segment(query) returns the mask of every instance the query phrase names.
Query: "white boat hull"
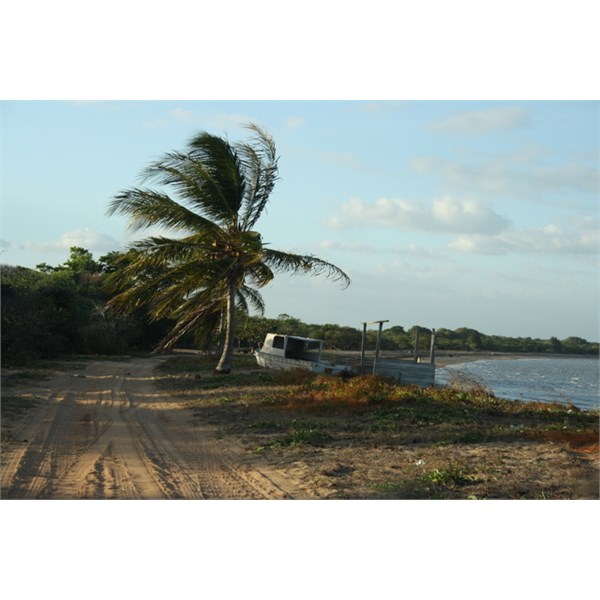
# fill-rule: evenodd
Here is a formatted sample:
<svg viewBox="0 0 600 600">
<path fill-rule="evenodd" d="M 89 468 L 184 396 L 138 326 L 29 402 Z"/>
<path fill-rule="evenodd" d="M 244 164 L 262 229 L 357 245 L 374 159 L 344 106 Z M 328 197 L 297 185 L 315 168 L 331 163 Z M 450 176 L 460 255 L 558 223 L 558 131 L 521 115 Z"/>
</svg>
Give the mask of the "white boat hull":
<svg viewBox="0 0 600 600">
<path fill-rule="evenodd" d="M 349 367 L 342 365 L 336 365 L 320 361 L 310 361 L 298 359 L 287 358 L 256 350 L 255 355 L 258 365 L 267 368 L 282 370 L 289 370 L 300 369 L 314 372 L 315 373 L 337 374 L 350 371 Z"/>
</svg>

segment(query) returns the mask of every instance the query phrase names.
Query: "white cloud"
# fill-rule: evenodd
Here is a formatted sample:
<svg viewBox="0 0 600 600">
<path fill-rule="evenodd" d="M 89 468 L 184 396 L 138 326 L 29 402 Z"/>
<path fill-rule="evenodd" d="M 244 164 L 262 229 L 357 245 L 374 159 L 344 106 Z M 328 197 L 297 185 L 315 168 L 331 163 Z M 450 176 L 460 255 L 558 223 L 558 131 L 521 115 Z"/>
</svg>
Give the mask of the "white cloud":
<svg viewBox="0 0 600 600">
<path fill-rule="evenodd" d="M 600 234 L 598 230 L 588 229 L 582 229 L 578 232 L 571 231 L 555 224 L 551 224 L 544 227 L 535 229 L 518 229 L 506 231 L 494 236 L 475 235 L 459 237 L 448 245 L 449 249 L 454 251 L 477 254 L 493 255 L 515 253 L 564 254 L 597 254 L 600 250 Z"/>
<path fill-rule="evenodd" d="M 568 164 L 549 167 L 524 164 L 520 167 L 515 162 L 510 166 L 511 161 L 504 159 L 493 160 L 483 164 L 468 163 L 436 157 L 421 157 L 411 160 L 411 166 L 416 172 L 427 175 L 432 175 L 439 178 L 446 191 L 453 192 L 473 192 L 497 195 L 516 195 L 534 199 L 549 193 L 563 193 L 572 191 L 590 193 L 598 193 L 598 168 L 590 165 L 578 164 Z"/>
<path fill-rule="evenodd" d="M 164 127 L 168 125 L 168 121 L 164 119 L 155 119 L 153 120 L 144 122 L 143 127 L 149 129 L 155 129 Z"/>
<path fill-rule="evenodd" d="M 414 243 L 410 243 L 405 246 L 396 246 L 392 247 L 392 251 L 396 254 L 404 255 L 408 255 L 414 258 L 421 258 L 438 260 L 443 256 L 435 250 Z"/>
<path fill-rule="evenodd" d="M 74 246 L 82 247 L 91 251 L 105 251 L 116 250 L 122 245 L 113 238 L 105 234 L 97 232 L 89 228 L 85 228 L 62 234 L 59 240 L 48 242 L 25 242 L 17 245 L 21 249 L 43 251 L 52 251 L 68 249 Z"/>
<path fill-rule="evenodd" d="M 147 129 L 156 129 L 166 127 L 174 121 L 187 122 L 192 121 L 196 116 L 194 112 L 180 107 L 178 107 L 168 111 L 165 118 L 158 118 L 147 121 L 143 123 L 143 127 Z"/>
<path fill-rule="evenodd" d="M 413 243 L 409 243 L 404 245 L 394 245 L 390 246 L 382 245 L 377 246 L 359 241 L 341 241 L 323 240 L 314 246 L 314 252 L 333 251 L 356 253 L 363 255 L 368 255 L 409 256 L 413 259 L 423 259 L 436 260 L 443 258 L 448 262 L 449 258 L 446 252 L 442 254 L 431 248 L 427 248 L 421 245 Z"/>
<path fill-rule="evenodd" d="M 350 153 L 341 153 L 320 151 L 317 153 L 327 161 L 337 166 L 338 166 L 355 171 L 373 174 L 379 174 L 383 172 L 382 168 L 375 167 L 364 162 L 361 159 Z"/>
<path fill-rule="evenodd" d="M 175 122 L 184 123 L 189 123 L 198 119 L 198 116 L 192 111 L 181 107 L 177 107 L 166 112 L 164 117 L 149 120 L 143 123 L 143 127 L 147 129 L 157 129 L 167 127 Z M 222 113 L 218 113 L 202 120 L 206 128 L 211 129 L 216 129 L 229 130 L 233 128 L 242 128 L 248 123 L 256 121 L 245 115 Z M 301 124 L 297 121 L 292 121 L 292 126 L 296 127 Z M 295 118 L 300 120 L 300 117 Z"/>
<path fill-rule="evenodd" d="M 178 107 L 173 109 L 169 111 L 169 115 L 175 119 L 181 121 L 188 121 L 192 120 L 195 116 L 194 112 L 183 108 Z"/>
<path fill-rule="evenodd" d="M 579 229 L 586 230 L 600 230 L 600 219 L 597 217 L 589 215 L 584 216 L 571 218 L 569 220 L 573 225 Z"/>
<path fill-rule="evenodd" d="M 61 237 L 61 243 L 66 247 L 77 246 L 81 246 L 90 250 L 109 250 L 117 248 L 119 245 L 115 239 L 105 234 L 97 232 L 89 228 L 85 228 L 63 234 Z"/>
<path fill-rule="evenodd" d="M 232 127 L 242 127 L 248 123 L 256 121 L 253 118 L 243 115 L 224 113 L 218 113 L 206 119 L 206 123 L 211 127 L 217 129 L 228 129 Z"/>
<path fill-rule="evenodd" d="M 372 245 L 361 242 L 337 242 L 329 240 L 325 240 L 319 243 L 319 248 L 323 250 L 336 250 L 365 253 L 370 253 L 377 252 L 376 248 Z"/>
<path fill-rule="evenodd" d="M 442 196 L 430 202 L 398 199 L 381 198 L 368 205 L 359 198 L 353 198 L 342 206 L 341 214 L 330 217 L 324 224 L 335 228 L 360 227 L 394 227 L 406 230 L 461 233 L 496 233 L 508 227 L 509 221 L 488 207 L 475 200 L 467 199 L 461 200 L 448 196 Z"/>
<path fill-rule="evenodd" d="M 289 116 L 285 121 L 285 125 L 288 130 L 291 130 L 296 129 L 300 127 L 305 123 L 305 119 L 303 117 L 297 116 Z"/>
<path fill-rule="evenodd" d="M 435 132 L 460 135 L 479 135 L 528 127 L 531 123 L 529 112 L 521 107 L 514 106 L 488 109 L 457 114 L 430 124 L 429 129 Z"/>
</svg>

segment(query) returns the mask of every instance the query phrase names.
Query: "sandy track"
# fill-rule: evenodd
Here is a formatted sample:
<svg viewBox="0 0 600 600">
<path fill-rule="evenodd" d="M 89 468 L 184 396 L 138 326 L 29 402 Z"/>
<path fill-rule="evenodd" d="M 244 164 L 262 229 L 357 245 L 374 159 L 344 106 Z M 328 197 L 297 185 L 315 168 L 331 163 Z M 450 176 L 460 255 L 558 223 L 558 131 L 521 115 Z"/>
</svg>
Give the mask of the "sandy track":
<svg viewBox="0 0 600 600">
<path fill-rule="evenodd" d="M 178 401 L 159 391 L 154 384 L 154 369 L 162 358 L 91 362 L 79 373 L 64 373 L 44 383 L 45 401 L 35 413 L 29 415 L 14 431 L 16 442 L 3 449 L 1 488 L 1 498 L 29 499 L 253 499 L 290 497 L 265 474 L 248 466 L 234 449 L 224 448 L 208 426 L 191 427 L 188 412 Z"/>
</svg>

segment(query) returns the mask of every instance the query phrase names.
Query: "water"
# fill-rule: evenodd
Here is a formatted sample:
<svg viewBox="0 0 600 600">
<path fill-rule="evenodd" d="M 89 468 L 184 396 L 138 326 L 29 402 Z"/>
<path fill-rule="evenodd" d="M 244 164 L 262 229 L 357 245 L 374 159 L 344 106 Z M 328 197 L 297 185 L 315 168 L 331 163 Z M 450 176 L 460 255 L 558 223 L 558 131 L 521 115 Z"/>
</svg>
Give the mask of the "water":
<svg viewBox="0 0 600 600">
<path fill-rule="evenodd" d="M 598 359 L 576 358 L 522 358 L 512 359 L 483 360 L 453 365 L 436 370 L 436 383 L 447 384 L 450 371 L 458 371 L 482 380 L 491 388 L 497 397 L 530 401 L 557 402 L 563 404 L 571 404 L 584 409 L 596 409 L 600 407 L 599 369 L 600 365 Z"/>
</svg>

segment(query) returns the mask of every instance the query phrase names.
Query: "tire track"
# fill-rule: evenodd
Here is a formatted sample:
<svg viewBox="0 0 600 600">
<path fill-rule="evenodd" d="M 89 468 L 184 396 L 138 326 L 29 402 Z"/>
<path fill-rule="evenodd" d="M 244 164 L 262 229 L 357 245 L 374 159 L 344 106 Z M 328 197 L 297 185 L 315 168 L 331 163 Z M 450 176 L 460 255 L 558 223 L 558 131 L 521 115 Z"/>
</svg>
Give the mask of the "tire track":
<svg viewBox="0 0 600 600">
<path fill-rule="evenodd" d="M 129 398 L 122 390 L 127 364 L 104 365 L 117 371 L 108 378 L 110 387 L 101 403 L 102 411 L 107 417 L 107 425 L 99 430 L 99 436 L 72 462 L 55 493 L 56 498 L 82 498 L 162 499 L 167 497 L 150 467 L 140 439 L 140 432 L 131 427 L 126 416 L 130 406 Z"/>
<path fill-rule="evenodd" d="M 149 420 L 141 419 L 138 413 L 139 409 L 135 408 L 123 411 L 122 415 L 131 433 L 138 452 L 142 458 L 146 468 L 162 491 L 165 497 L 174 499 L 193 498 L 203 498 L 197 483 L 189 473 L 189 465 L 181 464 L 173 456 L 168 444 L 168 438 L 160 431 Z"/>
<path fill-rule="evenodd" d="M 248 467 L 235 452 L 222 448 L 209 427 L 191 427 L 189 412 L 177 400 L 156 389 L 153 370 L 162 358 L 90 362 L 83 373 L 60 377 L 52 381 L 44 404 L 18 431 L 27 434 L 29 440 L 24 447 L 13 447 L 3 461 L 2 496 L 7 498 L 36 499 L 257 499 L 289 497 L 266 476 Z"/>
<path fill-rule="evenodd" d="M 63 459 L 61 451 L 65 444 L 65 423 L 69 421 L 73 413 L 72 397 L 68 394 L 59 393 L 52 395 L 49 399 L 51 408 L 40 423 L 33 437 L 19 457 L 18 463 L 14 467 L 14 472 L 10 486 L 6 494 L 7 498 L 23 499 L 51 497 L 54 480 L 57 476 L 60 468 L 59 462 Z"/>
</svg>

